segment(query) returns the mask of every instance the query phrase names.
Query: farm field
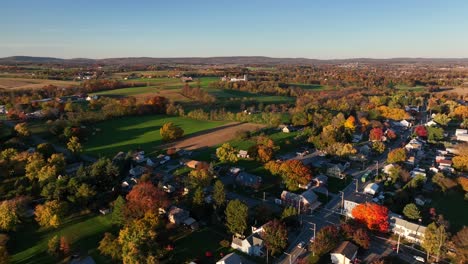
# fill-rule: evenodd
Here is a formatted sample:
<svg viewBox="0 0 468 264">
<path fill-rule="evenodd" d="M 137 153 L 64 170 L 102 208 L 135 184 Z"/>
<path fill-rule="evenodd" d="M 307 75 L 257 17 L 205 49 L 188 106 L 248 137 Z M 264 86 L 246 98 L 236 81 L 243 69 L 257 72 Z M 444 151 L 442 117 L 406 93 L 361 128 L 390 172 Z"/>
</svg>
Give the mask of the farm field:
<svg viewBox="0 0 468 264">
<path fill-rule="evenodd" d="M 407 85 L 400 84 L 395 86 L 397 88 L 395 89 L 402 90 L 414 91 L 417 92 L 422 91 L 426 88 L 424 86 L 418 85 L 414 87 L 411 87 Z"/>
<path fill-rule="evenodd" d="M 157 150 L 157 147 L 164 143 L 161 138 L 159 130 L 164 123 L 171 122 L 181 127 L 185 132 L 185 137 L 195 133 L 216 128 L 225 124 L 227 122 L 204 121 L 190 119 L 178 117 L 170 117 L 162 115 L 153 115 L 151 116 L 145 116 L 127 117 L 118 119 L 110 120 L 97 124 L 95 127 L 101 129 L 95 135 L 90 137 L 84 144 L 85 153 L 97 156 L 113 156 L 118 152 L 131 150 L 139 148 L 151 153 Z"/>
<path fill-rule="evenodd" d="M 99 242 L 102 238 L 104 233 L 112 230 L 110 215 L 104 216 L 87 215 L 69 219 L 59 229 L 47 229 L 37 228 L 35 221 L 31 219 L 31 222 L 25 223 L 24 227 L 18 230 L 14 236 L 10 236 L 9 244 L 11 249 L 11 263 L 23 264 L 30 263 L 35 263 L 39 264 L 52 263 L 57 262 L 46 252 L 49 239 L 56 235 L 66 237 L 70 242 L 72 250 L 89 254 L 99 263 L 107 263 L 110 261 L 98 253 L 97 248 Z"/>
<path fill-rule="evenodd" d="M 316 84 L 305 84 L 295 83 L 291 83 L 290 82 L 289 87 L 297 87 L 306 90 L 315 90 L 319 91 L 323 90 L 332 89 L 332 87 L 324 85 Z"/>
<path fill-rule="evenodd" d="M 43 86 L 50 85 L 54 85 L 61 88 L 65 87 L 69 87 L 71 85 L 77 85 L 78 83 L 79 82 L 67 81 L 52 80 L 44 79 L 39 79 L 19 78 L 0 78 L 0 89 L 33 89 L 42 88 Z"/>
<path fill-rule="evenodd" d="M 162 148 L 167 148 L 171 147 L 182 148 L 191 150 L 219 145 L 236 137 L 236 134 L 240 131 L 248 131 L 252 132 L 261 128 L 265 126 L 264 125 L 248 123 L 229 123 L 214 130 L 206 133 L 202 132 L 197 134 L 175 142 L 163 145 Z"/>
</svg>

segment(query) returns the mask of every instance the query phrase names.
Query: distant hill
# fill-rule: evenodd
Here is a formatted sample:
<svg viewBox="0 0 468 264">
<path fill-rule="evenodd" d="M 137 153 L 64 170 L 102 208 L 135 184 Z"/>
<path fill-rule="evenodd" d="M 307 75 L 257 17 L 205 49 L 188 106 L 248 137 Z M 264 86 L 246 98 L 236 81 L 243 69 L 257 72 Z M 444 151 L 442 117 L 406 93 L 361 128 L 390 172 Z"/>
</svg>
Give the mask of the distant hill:
<svg viewBox="0 0 468 264">
<path fill-rule="evenodd" d="M 91 64 L 110 65 L 130 65 L 177 64 L 199 64 L 203 65 L 224 64 L 251 65 L 285 65 L 290 64 L 301 65 L 324 64 L 358 63 L 375 64 L 402 63 L 423 63 L 446 64 L 468 64 L 468 58 L 399 58 L 383 59 L 361 58 L 343 59 L 325 60 L 302 58 L 277 58 L 258 56 L 243 56 L 221 57 L 191 57 L 169 58 L 135 57 L 96 59 L 78 58 L 70 59 L 66 59 L 47 57 L 17 56 L 0 58 L 0 64 L 5 64 L 9 65 L 16 64 L 54 64 L 87 65 Z"/>
</svg>

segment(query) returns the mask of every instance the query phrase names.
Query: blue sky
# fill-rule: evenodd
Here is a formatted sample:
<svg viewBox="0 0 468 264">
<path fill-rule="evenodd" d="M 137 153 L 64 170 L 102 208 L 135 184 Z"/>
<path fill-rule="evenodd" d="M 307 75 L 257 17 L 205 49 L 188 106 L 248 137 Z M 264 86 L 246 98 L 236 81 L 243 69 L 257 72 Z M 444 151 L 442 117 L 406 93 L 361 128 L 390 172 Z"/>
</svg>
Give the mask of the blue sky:
<svg viewBox="0 0 468 264">
<path fill-rule="evenodd" d="M 379 58 L 402 57 L 468 57 L 468 1 L 396 0 L 326 0 L 249 0 L 164 1 L 76 0 L 28 0 L 3 1 L 0 7 L 0 57 L 18 55 L 45 56 L 68 58 L 80 57 L 97 58 L 143 56 L 154 57 L 173 57 L 244 56 L 301 57 L 322 59 L 368 57 Z"/>
</svg>

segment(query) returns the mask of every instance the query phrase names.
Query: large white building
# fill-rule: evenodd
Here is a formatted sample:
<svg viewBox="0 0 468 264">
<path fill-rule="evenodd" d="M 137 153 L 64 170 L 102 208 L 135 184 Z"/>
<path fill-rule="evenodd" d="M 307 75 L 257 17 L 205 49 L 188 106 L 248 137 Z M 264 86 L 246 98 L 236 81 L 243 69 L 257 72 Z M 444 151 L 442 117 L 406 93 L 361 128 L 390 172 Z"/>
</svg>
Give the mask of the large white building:
<svg viewBox="0 0 468 264">
<path fill-rule="evenodd" d="M 425 226 L 420 225 L 404 220 L 402 216 L 392 213 L 391 212 L 389 216 L 390 230 L 394 233 L 400 235 L 407 240 L 416 243 L 421 244 L 426 228 Z"/>
</svg>

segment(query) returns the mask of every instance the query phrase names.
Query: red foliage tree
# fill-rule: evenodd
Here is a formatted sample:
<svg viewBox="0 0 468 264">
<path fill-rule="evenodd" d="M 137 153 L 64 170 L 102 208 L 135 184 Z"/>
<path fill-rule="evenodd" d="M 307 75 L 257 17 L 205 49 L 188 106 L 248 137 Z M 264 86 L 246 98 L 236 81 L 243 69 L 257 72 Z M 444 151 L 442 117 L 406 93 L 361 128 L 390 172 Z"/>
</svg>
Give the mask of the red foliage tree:
<svg viewBox="0 0 468 264">
<path fill-rule="evenodd" d="M 152 211 L 154 212 L 158 210 L 158 208 L 165 207 L 168 205 L 168 200 L 165 192 L 157 188 L 150 182 L 141 182 L 136 185 L 133 188 L 126 197 L 128 202 L 127 205 L 127 210 L 126 212 L 128 216 L 136 218 L 141 217 L 148 211 Z"/>
<path fill-rule="evenodd" d="M 380 141 L 382 138 L 384 134 L 382 128 L 378 127 L 371 129 L 369 135 L 369 139 L 372 141 Z"/>
<path fill-rule="evenodd" d="M 367 226 L 371 230 L 376 230 L 382 232 L 387 232 L 389 227 L 388 216 L 388 210 L 386 207 L 373 203 L 365 203 L 356 206 L 352 211 L 352 215 L 357 221 L 361 222 Z"/>
<path fill-rule="evenodd" d="M 415 128 L 415 134 L 420 137 L 425 137 L 423 138 L 427 137 L 428 133 L 426 127 L 421 125 Z"/>
<path fill-rule="evenodd" d="M 388 138 L 392 140 L 397 138 L 397 134 L 392 130 L 391 129 L 387 130 L 387 138 Z"/>
</svg>

